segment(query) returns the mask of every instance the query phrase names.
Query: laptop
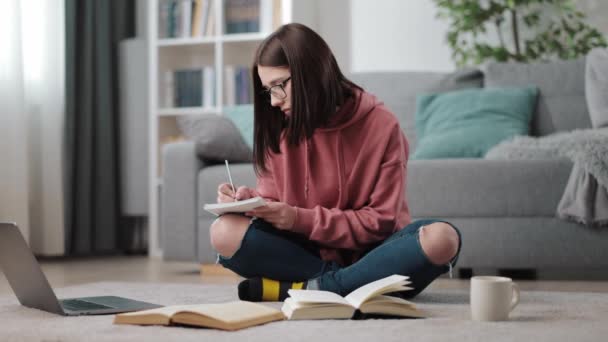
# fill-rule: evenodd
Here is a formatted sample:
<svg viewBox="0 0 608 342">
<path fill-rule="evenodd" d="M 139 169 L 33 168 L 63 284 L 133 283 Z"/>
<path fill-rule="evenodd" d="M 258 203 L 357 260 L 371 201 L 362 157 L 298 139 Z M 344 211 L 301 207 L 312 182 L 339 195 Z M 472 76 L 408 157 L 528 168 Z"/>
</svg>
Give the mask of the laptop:
<svg viewBox="0 0 608 342">
<path fill-rule="evenodd" d="M 65 316 L 92 315 L 111 314 L 157 308 L 162 306 L 154 304 L 113 296 L 74 298 L 58 300 L 35 257 L 29 248 L 19 229 L 15 223 L 0 223 L 0 267 L 21 304 L 25 306 Z"/>
</svg>

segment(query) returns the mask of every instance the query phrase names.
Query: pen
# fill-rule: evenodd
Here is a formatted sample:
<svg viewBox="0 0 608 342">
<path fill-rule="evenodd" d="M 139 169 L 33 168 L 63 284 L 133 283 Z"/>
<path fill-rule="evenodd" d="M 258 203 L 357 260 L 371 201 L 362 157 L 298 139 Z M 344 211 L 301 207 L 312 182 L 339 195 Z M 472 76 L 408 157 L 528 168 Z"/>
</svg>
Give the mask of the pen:
<svg viewBox="0 0 608 342">
<path fill-rule="evenodd" d="M 228 160 L 225 160 L 225 163 L 229 179 L 234 195 L 233 199 L 234 197 L 236 200 L 236 190 L 234 186 L 230 171 L 229 167 L 229 163 Z"/>
</svg>

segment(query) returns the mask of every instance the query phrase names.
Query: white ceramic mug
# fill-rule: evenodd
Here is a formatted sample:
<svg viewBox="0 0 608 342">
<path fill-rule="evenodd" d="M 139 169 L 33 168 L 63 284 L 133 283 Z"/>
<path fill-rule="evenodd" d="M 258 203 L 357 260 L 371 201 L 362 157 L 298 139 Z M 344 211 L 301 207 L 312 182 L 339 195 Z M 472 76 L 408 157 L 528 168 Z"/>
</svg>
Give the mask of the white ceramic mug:
<svg viewBox="0 0 608 342">
<path fill-rule="evenodd" d="M 509 314 L 519 303 L 520 292 L 517 284 L 513 282 L 511 278 L 492 276 L 476 276 L 471 278 L 470 295 L 471 315 L 473 320 L 478 321 L 499 321 L 508 320 Z"/>
</svg>

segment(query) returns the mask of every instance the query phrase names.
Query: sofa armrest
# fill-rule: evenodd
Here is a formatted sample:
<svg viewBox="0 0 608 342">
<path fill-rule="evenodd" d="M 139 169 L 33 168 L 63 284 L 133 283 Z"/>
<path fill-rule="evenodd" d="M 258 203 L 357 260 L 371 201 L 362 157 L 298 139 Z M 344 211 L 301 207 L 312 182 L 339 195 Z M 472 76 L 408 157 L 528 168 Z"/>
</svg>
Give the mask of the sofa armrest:
<svg viewBox="0 0 608 342">
<path fill-rule="evenodd" d="M 197 203 L 198 199 L 197 190 L 198 172 L 206 165 L 197 155 L 194 142 L 189 141 L 166 144 L 162 150 L 163 162 L 161 204 L 161 216 L 163 259 L 170 260 L 195 261 L 198 253 L 197 242 Z"/>
</svg>

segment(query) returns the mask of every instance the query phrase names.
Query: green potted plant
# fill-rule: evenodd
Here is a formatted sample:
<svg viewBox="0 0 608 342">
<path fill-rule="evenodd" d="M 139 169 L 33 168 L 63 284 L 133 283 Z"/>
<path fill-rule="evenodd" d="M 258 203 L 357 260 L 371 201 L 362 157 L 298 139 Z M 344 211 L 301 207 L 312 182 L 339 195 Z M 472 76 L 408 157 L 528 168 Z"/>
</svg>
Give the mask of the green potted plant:
<svg viewBox="0 0 608 342">
<path fill-rule="evenodd" d="M 450 21 L 446 39 L 451 49 L 454 62 L 460 67 L 480 64 L 487 60 L 528 62 L 535 61 L 545 61 L 555 59 L 571 59 L 584 55 L 594 47 L 607 47 L 606 39 L 599 31 L 585 23 L 585 15 L 577 10 L 572 0 L 434 0 L 438 8 L 438 17 Z M 495 39 L 490 39 L 491 35 L 495 35 Z"/>
</svg>

